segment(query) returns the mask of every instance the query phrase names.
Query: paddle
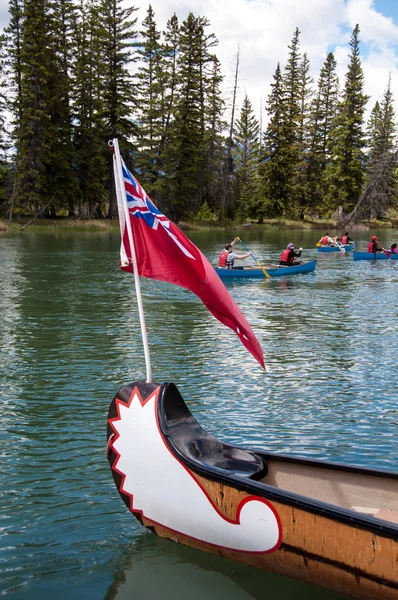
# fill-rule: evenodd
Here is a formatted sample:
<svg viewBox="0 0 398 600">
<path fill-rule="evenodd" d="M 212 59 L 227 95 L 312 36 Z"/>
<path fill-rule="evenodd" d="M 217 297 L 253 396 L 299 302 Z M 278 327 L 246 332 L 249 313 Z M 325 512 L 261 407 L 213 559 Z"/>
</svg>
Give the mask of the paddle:
<svg viewBox="0 0 398 600">
<path fill-rule="evenodd" d="M 253 259 L 258 265 L 263 272 L 266 277 L 266 278 L 270 278 L 270 275 L 255 257 L 253 254 L 254 253 L 250 253 Z M 246 251 L 246 252 L 250 252 L 246 245 L 244 244 L 240 238 L 238 238 L 238 239 L 243 247 Z"/>
</svg>

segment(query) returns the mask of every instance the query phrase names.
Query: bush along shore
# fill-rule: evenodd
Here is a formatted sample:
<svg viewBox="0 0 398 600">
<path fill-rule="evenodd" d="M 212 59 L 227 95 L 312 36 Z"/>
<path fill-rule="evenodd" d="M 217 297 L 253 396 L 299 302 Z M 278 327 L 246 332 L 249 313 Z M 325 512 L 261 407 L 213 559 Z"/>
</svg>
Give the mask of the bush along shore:
<svg viewBox="0 0 398 600">
<path fill-rule="evenodd" d="M 313 229 L 322 230 L 326 229 L 337 230 L 345 227 L 337 221 L 328 219 L 297 220 L 278 218 L 280 219 L 265 219 L 262 223 L 254 222 L 247 222 L 208 220 L 186 220 L 176 223 L 183 231 L 198 230 L 219 230 L 224 231 L 245 229 L 249 230 L 280 229 Z M 36 219 L 32 223 L 30 218 L 21 217 L 16 221 L 0 220 L 0 232 L 11 232 L 48 231 L 64 229 L 72 229 L 90 231 L 119 230 L 119 222 L 117 218 L 111 219 L 73 219 L 61 217 Z M 398 228 L 398 216 L 395 218 L 363 221 L 358 224 L 348 226 L 351 231 L 391 228 Z"/>
</svg>

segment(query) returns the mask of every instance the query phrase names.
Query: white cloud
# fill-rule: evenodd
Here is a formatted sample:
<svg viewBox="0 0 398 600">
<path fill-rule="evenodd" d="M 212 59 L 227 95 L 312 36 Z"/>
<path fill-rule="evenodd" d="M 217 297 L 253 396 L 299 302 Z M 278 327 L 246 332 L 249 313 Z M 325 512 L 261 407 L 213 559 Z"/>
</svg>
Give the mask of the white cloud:
<svg viewBox="0 0 398 600">
<path fill-rule="evenodd" d="M 282 0 L 151 0 L 159 28 L 163 29 L 167 20 L 175 12 L 181 22 L 190 12 L 207 17 L 210 22 L 209 31 L 214 32 L 220 42 L 216 52 L 221 61 L 226 81 L 225 89 L 230 88 L 233 79 L 237 49 L 240 48 L 240 90 L 238 98 L 240 102 L 246 90 L 259 116 L 261 102 L 263 106 L 270 91 L 270 84 L 278 61 L 284 66 L 288 56 L 288 48 L 296 26 L 301 30 L 300 43 L 302 52 L 307 52 L 311 62 L 311 73 L 316 82 L 328 51 L 334 51 L 338 66 L 338 73 L 342 87 L 348 61 L 350 35 L 357 22 L 360 26 L 362 45 L 362 60 L 365 76 L 365 92 L 371 97 L 368 108 L 372 107 L 376 99 L 380 99 L 388 81 L 388 73 L 392 72 L 392 87 L 398 110 L 398 25 L 375 9 L 373 0 Z M 132 3 L 139 8 L 138 17 L 142 22 L 149 4 L 140 0 Z"/>
</svg>

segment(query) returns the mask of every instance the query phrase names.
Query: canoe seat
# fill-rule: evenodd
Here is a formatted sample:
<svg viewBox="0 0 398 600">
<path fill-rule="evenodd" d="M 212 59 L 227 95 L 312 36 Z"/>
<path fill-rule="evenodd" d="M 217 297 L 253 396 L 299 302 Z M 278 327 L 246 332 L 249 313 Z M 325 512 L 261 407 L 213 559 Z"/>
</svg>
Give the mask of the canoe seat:
<svg viewBox="0 0 398 600">
<path fill-rule="evenodd" d="M 267 464 L 260 455 L 255 452 L 237 447 L 219 440 L 207 433 L 199 424 L 189 410 L 176 386 L 172 383 L 167 383 L 162 385 L 162 392 L 159 398 L 159 424 L 163 434 L 166 438 L 167 442 L 176 455 L 188 466 L 206 468 L 215 471 L 238 475 L 242 477 L 258 480 L 267 475 Z"/>
</svg>

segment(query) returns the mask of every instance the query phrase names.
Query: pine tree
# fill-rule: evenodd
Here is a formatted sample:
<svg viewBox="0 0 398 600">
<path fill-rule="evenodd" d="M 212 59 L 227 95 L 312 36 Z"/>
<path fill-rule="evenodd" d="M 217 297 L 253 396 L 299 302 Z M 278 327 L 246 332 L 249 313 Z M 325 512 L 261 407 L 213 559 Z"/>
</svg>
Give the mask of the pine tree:
<svg viewBox="0 0 398 600">
<path fill-rule="evenodd" d="M 272 91 L 269 96 L 266 108 L 270 119 L 264 138 L 263 160 L 265 165 L 260 169 L 263 181 L 262 189 L 263 205 L 266 213 L 280 215 L 294 213 L 296 202 L 295 195 L 300 159 L 301 112 L 303 71 L 300 67 L 302 60 L 299 51 L 299 40 L 300 32 L 297 27 L 289 47 L 289 57 L 282 76 L 279 63 L 274 78 L 274 84 L 271 84 Z"/>
<path fill-rule="evenodd" d="M 396 203 L 398 182 L 397 173 L 397 159 L 395 155 L 396 148 L 395 144 L 396 126 L 393 95 L 391 91 L 391 74 L 380 106 L 377 101 L 372 111 L 368 124 L 369 151 L 368 160 L 367 183 L 373 183 L 377 178 L 377 185 L 372 185 L 372 193 L 368 195 L 367 208 L 367 216 L 371 218 L 382 218 L 388 208 Z"/>
<path fill-rule="evenodd" d="M 137 75 L 139 96 L 139 118 L 140 126 L 139 155 L 137 159 L 137 167 L 141 173 L 147 189 L 151 195 L 153 186 L 158 177 L 158 167 L 157 158 L 162 132 L 162 101 L 164 89 L 163 83 L 162 62 L 163 50 L 160 41 L 160 33 L 157 28 L 152 7 L 149 5 L 147 15 L 142 24 L 141 38 L 138 53 L 141 59 L 141 66 Z"/>
<path fill-rule="evenodd" d="M 132 140 L 136 139 L 139 133 L 138 128 L 131 115 L 137 109 L 138 101 L 129 68 L 137 59 L 136 53 L 133 52 L 134 40 L 137 34 L 135 28 L 137 20 L 133 16 L 137 9 L 133 7 L 125 8 L 121 0 L 101 0 L 99 7 L 99 18 L 102 25 L 103 49 L 103 113 L 105 136 L 109 139 L 118 138 L 121 151 L 127 159 L 128 151 L 132 149 Z M 108 151 L 106 187 L 109 191 L 109 202 L 108 217 L 113 219 L 115 211 L 116 201 L 112 169 L 112 155 Z"/>
<path fill-rule="evenodd" d="M 294 191 L 295 201 L 298 206 L 300 218 L 303 219 L 305 211 L 307 207 L 307 175 L 309 159 L 310 123 L 310 104 L 313 93 L 312 86 L 314 79 L 309 75 L 310 67 L 310 63 L 306 53 L 304 53 L 299 66 L 299 92 L 298 96 L 300 109 L 298 119 L 297 135 L 298 151 L 298 161 L 296 171 Z"/>
<path fill-rule="evenodd" d="M 173 117 L 173 122 L 170 126 L 167 153 L 163 157 L 162 166 L 164 170 L 164 176 L 162 182 L 162 198 L 168 213 L 173 218 L 178 220 L 182 215 L 198 211 L 202 200 L 202 193 L 200 189 L 200 183 L 203 172 L 204 150 L 205 146 L 206 90 L 209 79 L 209 71 L 208 67 L 212 62 L 209 50 L 214 41 L 212 36 L 208 36 L 205 32 L 208 22 L 204 17 L 195 17 L 191 12 L 180 27 L 179 48 L 177 67 L 177 87 Z"/>
<path fill-rule="evenodd" d="M 99 18 L 99 4 L 94 0 L 80 4 L 75 33 L 76 58 L 73 67 L 74 84 L 73 93 L 74 119 L 74 131 L 73 135 L 75 151 L 75 163 L 79 182 L 80 200 L 80 215 L 92 216 L 96 215 L 101 216 L 105 198 L 104 193 L 108 179 L 106 166 L 107 162 L 105 157 L 106 147 L 106 126 L 104 116 L 104 59 L 103 48 L 104 44 L 102 24 Z"/>
<path fill-rule="evenodd" d="M 22 119 L 18 128 L 17 197 L 20 206 L 29 206 L 35 210 L 45 201 L 46 180 L 45 149 L 49 141 L 50 119 L 50 112 L 49 79 L 53 74 L 52 69 L 51 42 L 49 36 L 49 29 L 48 6 L 46 0 L 25 0 L 24 15 L 24 21 L 21 44 L 21 96 L 17 107 Z"/>
<path fill-rule="evenodd" d="M 264 134 L 260 168 L 261 186 L 256 198 L 256 215 L 260 220 L 265 216 L 282 215 L 285 209 L 291 173 L 287 166 L 286 140 L 284 126 L 285 122 L 286 100 L 283 91 L 282 75 L 279 62 L 273 77 L 274 81 L 271 85 L 271 92 L 268 98 L 266 108 L 269 118 L 268 126 Z"/>
<path fill-rule="evenodd" d="M 234 140 L 234 160 L 236 167 L 238 206 L 238 211 L 240 218 L 244 218 L 252 213 L 252 204 L 257 190 L 258 184 L 259 140 L 259 124 L 253 110 L 251 103 L 246 93 L 244 99 L 239 118 L 236 122 Z"/>
<path fill-rule="evenodd" d="M 336 73 L 336 62 L 333 54 L 329 53 L 321 69 L 318 81 L 318 87 L 316 96 L 312 102 L 310 110 L 307 143 L 308 153 L 306 168 L 306 207 L 313 213 L 320 211 L 323 203 L 325 170 L 331 158 L 332 152 L 332 136 L 336 115 L 338 99 L 338 79 Z"/>
<path fill-rule="evenodd" d="M 10 20 L 8 25 L 5 29 L 6 39 L 7 67 L 10 91 L 9 108 L 12 114 L 14 127 L 13 136 L 14 143 L 16 143 L 18 136 L 18 131 L 22 118 L 21 100 L 22 96 L 22 30 L 24 18 L 23 5 L 23 0 L 10 0 L 9 5 Z"/>
<path fill-rule="evenodd" d="M 205 125 L 206 128 L 203 146 L 204 150 L 203 170 L 202 179 L 200 183 L 202 199 L 201 204 L 205 203 L 214 211 L 218 209 L 218 202 L 220 197 L 223 175 L 223 170 L 224 148 L 225 140 L 223 136 L 223 131 L 225 128 L 225 123 L 222 118 L 224 105 L 221 89 L 222 78 L 221 69 L 221 64 L 217 57 L 213 54 L 212 59 L 210 75 L 206 98 Z"/>
<path fill-rule="evenodd" d="M 329 208 L 334 210 L 338 207 L 347 212 L 355 206 L 359 199 L 364 181 L 365 171 L 365 157 L 364 153 L 365 139 L 363 128 L 365 106 L 369 98 L 363 93 L 364 77 L 359 54 L 359 28 L 357 24 L 353 31 L 350 43 L 351 51 L 348 69 L 346 74 L 342 100 L 339 106 L 336 122 L 336 127 L 333 137 L 333 153 L 328 167 L 327 180 L 328 188 L 326 198 Z"/>
<path fill-rule="evenodd" d="M 72 43 L 72 34 L 76 17 L 75 12 L 75 6 L 73 0 L 57 0 L 49 2 L 49 42 L 51 46 L 51 68 L 53 73 L 48 83 L 49 100 L 48 109 L 50 117 L 49 132 L 49 139 L 45 153 L 47 178 L 46 187 L 47 194 L 51 194 L 53 189 L 58 191 L 50 208 L 56 210 L 62 209 L 67 210 L 69 216 L 73 216 L 78 188 L 77 178 L 73 168 L 74 152 L 72 137 L 72 123 L 71 94 L 72 82 L 70 66 L 74 59 L 74 55 Z"/>
</svg>

